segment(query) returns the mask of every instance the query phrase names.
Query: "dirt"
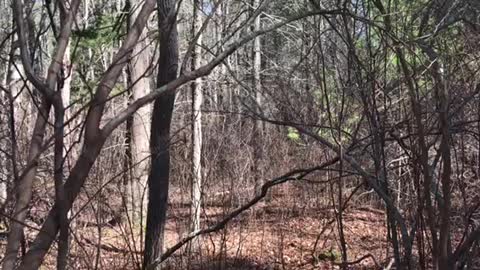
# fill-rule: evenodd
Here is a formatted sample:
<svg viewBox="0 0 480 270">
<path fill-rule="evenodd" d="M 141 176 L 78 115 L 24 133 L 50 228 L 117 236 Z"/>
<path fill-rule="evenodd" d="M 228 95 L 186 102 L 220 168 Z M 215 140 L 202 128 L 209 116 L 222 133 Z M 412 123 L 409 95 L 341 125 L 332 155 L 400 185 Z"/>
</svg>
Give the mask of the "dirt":
<svg viewBox="0 0 480 270">
<path fill-rule="evenodd" d="M 164 263 L 164 269 L 273 269 L 339 269 L 341 258 L 339 235 L 334 211 L 329 206 L 317 207 L 300 206 L 284 196 L 274 196 L 271 202 L 261 204 L 247 211 L 235 219 L 223 230 L 202 236 L 201 246 L 198 252 L 192 253 L 186 248 L 181 249 Z M 139 236 L 143 228 L 131 228 L 123 223 L 99 228 L 93 226 L 77 225 L 71 244 L 71 263 L 74 269 L 135 269 L 141 265 L 141 249 L 143 243 Z M 355 261 L 363 257 L 368 256 L 359 262 L 349 266 L 348 269 L 376 269 L 377 264 L 384 266 L 389 263 L 390 258 L 386 258 L 387 247 L 384 214 L 382 210 L 367 208 L 350 208 L 345 209 L 343 222 L 347 251 L 347 261 Z M 165 237 L 165 244 L 167 248 L 175 244 L 183 236 L 188 233 L 188 204 L 173 203 L 169 211 Z M 232 210 L 233 206 L 223 207 L 217 205 L 204 208 L 202 226 L 210 226 Z M 42 269 L 54 269 L 56 248 L 52 247 Z M 32 239 L 35 233 L 27 233 L 28 238 Z M 1 242 L 3 250 L 5 246 L 5 238 Z"/>
</svg>

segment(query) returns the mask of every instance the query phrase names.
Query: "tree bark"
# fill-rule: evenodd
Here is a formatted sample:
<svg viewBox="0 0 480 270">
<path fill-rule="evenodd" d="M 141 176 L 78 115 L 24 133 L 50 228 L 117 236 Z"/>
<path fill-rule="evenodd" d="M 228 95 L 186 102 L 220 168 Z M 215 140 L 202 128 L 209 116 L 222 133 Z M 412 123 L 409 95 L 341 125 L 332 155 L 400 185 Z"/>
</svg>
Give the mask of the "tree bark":
<svg viewBox="0 0 480 270">
<path fill-rule="evenodd" d="M 18 154 L 24 152 L 19 147 L 17 140 L 19 138 L 26 138 L 28 134 L 29 120 L 27 116 L 29 109 L 31 103 L 29 99 L 28 92 L 22 79 L 23 73 L 24 73 L 20 62 L 15 60 L 18 58 L 18 44 L 15 33 L 11 39 L 11 46 L 9 56 L 9 60 L 7 68 L 7 74 L 5 84 L 8 88 L 8 92 L 1 92 L 5 94 L 4 105 L 6 110 L 8 102 L 9 114 L 0 116 L 0 117 L 4 117 L 5 128 L 8 122 L 9 132 L 10 142 L 4 146 L 9 149 L 10 157 L 5 156 L 1 162 L 4 161 L 4 163 L 1 170 L 4 170 L 4 175 L 11 175 L 14 183 L 18 181 L 18 161 L 20 160 Z M 11 196 L 8 196 L 8 181 L 2 181 L 0 184 L 0 191 L 1 205 L 2 207 Z M 12 166 L 7 166 L 9 162 Z"/>
<path fill-rule="evenodd" d="M 131 120 L 131 127 L 128 131 L 131 135 L 131 141 L 129 145 L 131 156 L 130 162 L 131 174 L 131 178 L 126 185 L 127 192 L 126 197 L 126 201 L 127 215 L 134 224 L 142 226 L 145 224 L 146 198 L 145 192 L 147 187 L 149 146 L 149 142 L 150 126 L 148 122 L 151 116 L 151 106 L 147 105 L 139 109 L 133 116 Z M 150 80 L 148 76 L 149 68 L 149 51 L 147 38 L 145 30 L 140 37 L 138 44 L 134 47 L 128 68 L 129 86 L 131 89 L 131 100 L 134 101 L 144 96 L 150 92 Z M 138 15 L 139 8 L 134 4 L 130 9 L 129 28 Z"/>
<path fill-rule="evenodd" d="M 152 118 L 150 143 L 151 159 L 151 168 L 148 180 L 149 195 L 146 233 L 144 257 L 144 269 L 153 263 L 155 259 L 161 256 L 163 247 L 164 230 L 165 229 L 169 181 L 170 159 L 169 145 L 170 137 L 170 125 L 174 106 L 175 96 L 175 92 L 171 91 L 157 98 L 154 103 Z M 157 0 L 160 40 L 160 49 L 159 64 L 157 80 L 157 87 L 163 86 L 176 79 L 178 66 L 178 34 L 177 32 L 175 2 L 174 0 Z"/>
<path fill-rule="evenodd" d="M 191 211 L 191 230 L 192 232 L 200 230 L 201 191 L 202 185 L 202 169 L 201 160 L 202 138 L 202 115 L 201 108 L 203 100 L 202 83 L 202 78 L 198 78 L 191 83 L 192 99 L 192 178 Z M 202 6 L 202 0 L 194 0 L 193 7 L 192 37 L 195 37 L 196 33 L 200 30 L 202 22 L 200 9 Z M 202 39 L 202 34 L 200 33 L 197 40 L 192 57 L 192 70 L 194 70 L 201 66 L 202 58 L 201 51 Z M 200 238 L 192 239 L 191 247 L 193 251 L 198 251 L 200 247 Z"/>
<path fill-rule="evenodd" d="M 255 190 L 260 193 L 263 182 L 263 172 L 261 166 L 261 162 L 263 155 L 263 138 L 264 134 L 263 121 L 257 119 L 254 124 L 252 136 L 253 156 L 253 174 L 255 182 Z M 262 105 L 262 97 L 261 67 L 261 40 L 259 36 L 254 39 L 253 50 L 253 66 L 252 70 L 253 80 L 252 82 L 255 99 L 255 104 L 254 108 L 256 115 L 261 113 L 260 109 Z M 253 31 L 259 31 L 261 28 L 261 24 L 260 15 L 255 17 L 253 25 Z M 260 8 L 260 0 L 252 0 L 252 5 L 254 9 Z M 252 12 L 254 15 L 255 10 Z"/>
</svg>

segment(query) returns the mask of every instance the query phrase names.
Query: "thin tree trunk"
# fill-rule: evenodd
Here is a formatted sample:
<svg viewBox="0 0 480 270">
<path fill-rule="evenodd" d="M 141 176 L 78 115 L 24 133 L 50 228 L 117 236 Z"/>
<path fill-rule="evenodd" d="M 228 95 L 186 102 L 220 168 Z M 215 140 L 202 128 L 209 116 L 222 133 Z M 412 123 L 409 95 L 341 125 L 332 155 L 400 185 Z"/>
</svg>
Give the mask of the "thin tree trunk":
<svg viewBox="0 0 480 270">
<path fill-rule="evenodd" d="M 71 159 L 68 158 L 69 153 L 71 158 L 76 158 L 73 142 L 73 137 L 68 127 L 64 124 L 70 117 L 70 111 L 68 107 L 70 105 L 71 93 L 72 71 L 70 57 L 70 44 L 67 44 L 63 60 L 63 65 L 60 72 L 61 76 L 58 83 L 58 94 L 61 100 L 57 103 L 63 105 L 55 107 L 55 127 L 54 134 L 55 138 L 54 153 L 54 163 L 55 195 L 60 214 L 59 219 L 60 229 L 59 244 L 57 259 L 57 269 L 60 270 L 66 269 L 68 264 L 69 240 L 69 230 L 70 226 L 68 218 L 69 209 L 66 204 L 64 181 L 64 166 L 65 162 L 70 164 Z M 70 152 L 65 152 L 66 149 Z"/>
<path fill-rule="evenodd" d="M 253 173 L 255 181 L 255 189 L 257 193 L 261 191 L 261 187 L 263 184 L 263 174 L 261 165 L 261 161 L 263 156 L 263 121 L 259 120 L 254 122 L 253 139 L 252 137 L 253 145 Z M 256 102 L 255 107 L 255 111 L 258 115 L 261 113 L 260 109 L 263 103 L 261 90 L 262 92 L 261 74 L 260 76 L 261 68 L 261 40 L 259 36 L 254 39 L 253 50 L 253 67 L 252 71 L 253 75 L 253 88 Z M 253 31 L 259 31 L 261 28 L 261 24 L 260 15 L 255 17 L 253 27 Z M 255 11 L 260 5 L 260 0 L 252 0 L 252 5 Z"/>
<path fill-rule="evenodd" d="M 5 176 L 5 178 L 0 178 L 0 209 L 3 211 L 4 206 L 7 201 L 7 194 L 8 196 L 7 187 L 8 189 L 7 181 L 8 177 L 13 174 L 10 173 L 12 166 L 9 166 L 9 162 L 10 158 L 2 151 L 0 151 L 0 175 Z M 8 123 L 11 118 L 12 110 L 13 106 L 8 106 L 11 101 L 8 101 L 7 96 L 5 92 L 0 91 L 0 108 L 4 113 L 0 115 L 0 126 L 10 128 L 7 132 L 11 134 L 13 131 Z M 13 141 L 8 141 L 4 138 L 7 138 L 4 131 L 0 130 L 0 149 L 8 149 L 9 144 L 13 146 Z M 15 149 L 11 146 L 11 154 L 14 154 Z M 9 136 L 11 138 L 15 136 Z"/>
<path fill-rule="evenodd" d="M 191 232 L 200 230 L 201 191 L 202 185 L 202 171 L 201 160 L 202 138 L 202 115 L 201 108 L 203 100 L 202 83 L 202 78 L 198 78 L 191 83 L 192 99 L 192 172 L 191 225 Z M 193 12 L 192 37 L 194 37 L 200 29 L 202 22 L 200 9 L 202 6 L 202 0 L 193 0 Z M 194 51 L 192 57 L 192 70 L 194 70 L 201 66 L 202 58 L 201 51 L 202 39 L 202 35 L 201 33 L 196 41 L 197 45 L 194 47 Z M 200 247 L 200 238 L 197 238 L 192 241 L 191 246 L 193 251 L 198 251 Z"/>
<path fill-rule="evenodd" d="M 67 167 L 70 170 L 72 166 L 72 162 L 78 158 L 78 147 L 75 147 L 75 139 L 78 134 L 79 133 L 74 131 L 75 124 L 72 122 L 70 122 L 70 118 L 72 114 L 71 101 L 71 93 L 72 83 L 73 79 L 74 67 L 71 61 L 71 46 L 72 45 L 68 44 L 66 49 L 65 54 L 63 61 L 62 77 L 62 84 L 61 95 L 65 110 L 65 122 L 69 121 L 69 124 L 65 126 L 65 149 L 67 152 L 65 156 Z"/>
<path fill-rule="evenodd" d="M 24 75 L 25 76 L 23 68 L 20 61 L 17 60 L 19 51 L 18 46 L 15 44 L 19 41 L 15 40 L 16 35 L 12 35 L 12 46 L 9 57 L 10 59 L 8 66 L 8 70 L 6 83 L 13 99 L 14 105 L 14 109 L 13 114 L 14 116 L 17 135 L 20 138 L 26 138 L 28 135 L 29 127 L 28 114 L 30 110 L 30 104 L 28 90 L 23 80 Z"/>
<path fill-rule="evenodd" d="M 165 229 L 169 181 L 170 159 L 169 145 L 170 137 L 170 124 L 174 106 L 175 94 L 173 91 L 161 96 L 155 100 L 153 109 L 151 130 L 150 145 L 152 163 L 150 173 L 148 180 L 149 195 L 146 233 L 144 257 L 144 268 L 148 267 L 157 258 L 161 256 L 163 247 L 164 230 Z M 177 77 L 178 59 L 178 37 L 176 19 L 175 0 L 157 0 L 160 37 L 160 49 L 159 64 L 157 80 L 157 88 L 165 85 Z"/>
<path fill-rule="evenodd" d="M 18 160 L 19 146 L 17 142 L 17 138 L 26 138 L 28 135 L 28 119 L 27 115 L 30 102 L 26 88 L 22 78 L 24 76 L 21 63 L 14 60 L 18 58 L 18 52 L 16 42 L 16 35 L 12 35 L 11 42 L 11 47 L 9 57 L 9 61 L 7 65 L 7 74 L 5 84 L 8 88 L 8 92 L 3 92 L 4 96 L 3 102 L 6 110 L 8 102 L 9 113 L 0 115 L 0 117 L 4 117 L 4 122 L 3 126 L 9 126 L 9 136 L 10 140 L 9 145 L 5 144 L 6 149 L 10 149 L 10 157 L 6 156 L 6 154 L 2 160 L 0 153 L 0 162 L 5 162 L 1 168 L 4 172 L 3 175 L 11 175 L 12 183 L 18 182 L 18 168 L 17 164 Z M 8 181 L 2 181 L 0 184 L 0 192 L 1 208 L 7 202 L 7 198 L 12 198 L 7 192 L 8 186 Z M 9 162 L 12 166 L 7 166 Z"/>
</svg>

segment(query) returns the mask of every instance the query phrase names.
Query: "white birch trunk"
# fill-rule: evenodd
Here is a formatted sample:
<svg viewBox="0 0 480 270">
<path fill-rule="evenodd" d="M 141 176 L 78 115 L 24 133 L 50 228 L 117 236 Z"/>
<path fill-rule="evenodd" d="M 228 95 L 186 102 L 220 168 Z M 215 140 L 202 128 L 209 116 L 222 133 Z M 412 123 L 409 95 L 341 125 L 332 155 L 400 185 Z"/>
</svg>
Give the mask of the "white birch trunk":
<svg viewBox="0 0 480 270">
<path fill-rule="evenodd" d="M 253 153 L 253 167 L 255 182 L 255 188 L 256 192 L 260 192 L 261 188 L 263 184 L 263 175 L 261 165 L 260 163 L 263 155 L 263 121 L 257 120 L 254 124 L 253 140 L 254 140 L 253 146 L 254 148 Z M 256 105 L 255 107 L 256 113 L 260 113 L 260 108 L 263 102 L 262 99 L 262 93 L 261 72 L 261 40 L 259 36 L 254 39 L 253 50 L 253 68 L 252 72 L 253 78 L 253 88 L 255 97 Z M 261 24 L 260 15 L 255 18 L 253 27 L 253 31 L 257 31 L 261 29 Z M 260 2 L 259 0 L 252 0 L 252 4 L 254 9 L 259 8 Z"/>
<path fill-rule="evenodd" d="M 202 174 L 201 158 L 202 140 L 202 117 L 201 108 L 203 100 L 202 83 L 202 79 L 198 78 L 191 84 L 192 96 L 192 180 L 191 229 L 192 231 L 196 231 L 200 229 L 201 204 Z M 200 29 L 202 24 L 201 12 L 200 9 L 202 6 L 202 0 L 194 0 L 193 5 L 193 13 L 192 36 L 193 38 Z M 192 57 L 192 69 L 195 69 L 201 66 L 202 58 L 202 52 L 201 48 L 202 40 L 202 35 L 199 35 Z M 192 248 L 197 251 L 200 247 L 200 240 L 198 237 L 192 244 Z"/>
</svg>

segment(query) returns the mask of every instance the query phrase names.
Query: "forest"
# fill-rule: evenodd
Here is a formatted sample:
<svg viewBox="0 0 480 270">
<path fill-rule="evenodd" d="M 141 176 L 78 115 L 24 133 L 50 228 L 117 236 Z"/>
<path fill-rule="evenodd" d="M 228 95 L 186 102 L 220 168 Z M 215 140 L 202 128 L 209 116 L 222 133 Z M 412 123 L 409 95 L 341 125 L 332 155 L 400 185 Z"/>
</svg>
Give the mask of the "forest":
<svg viewBox="0 0 480 270">
<path fill-rule="evenodd" d="M 480 270 L 480 0 L 30 0 L 0 0 L 0 266 L 2 270 L 29 269 L 239 270 L 243 269 L 282 270 L 291 269 Z"/>
</svg>

